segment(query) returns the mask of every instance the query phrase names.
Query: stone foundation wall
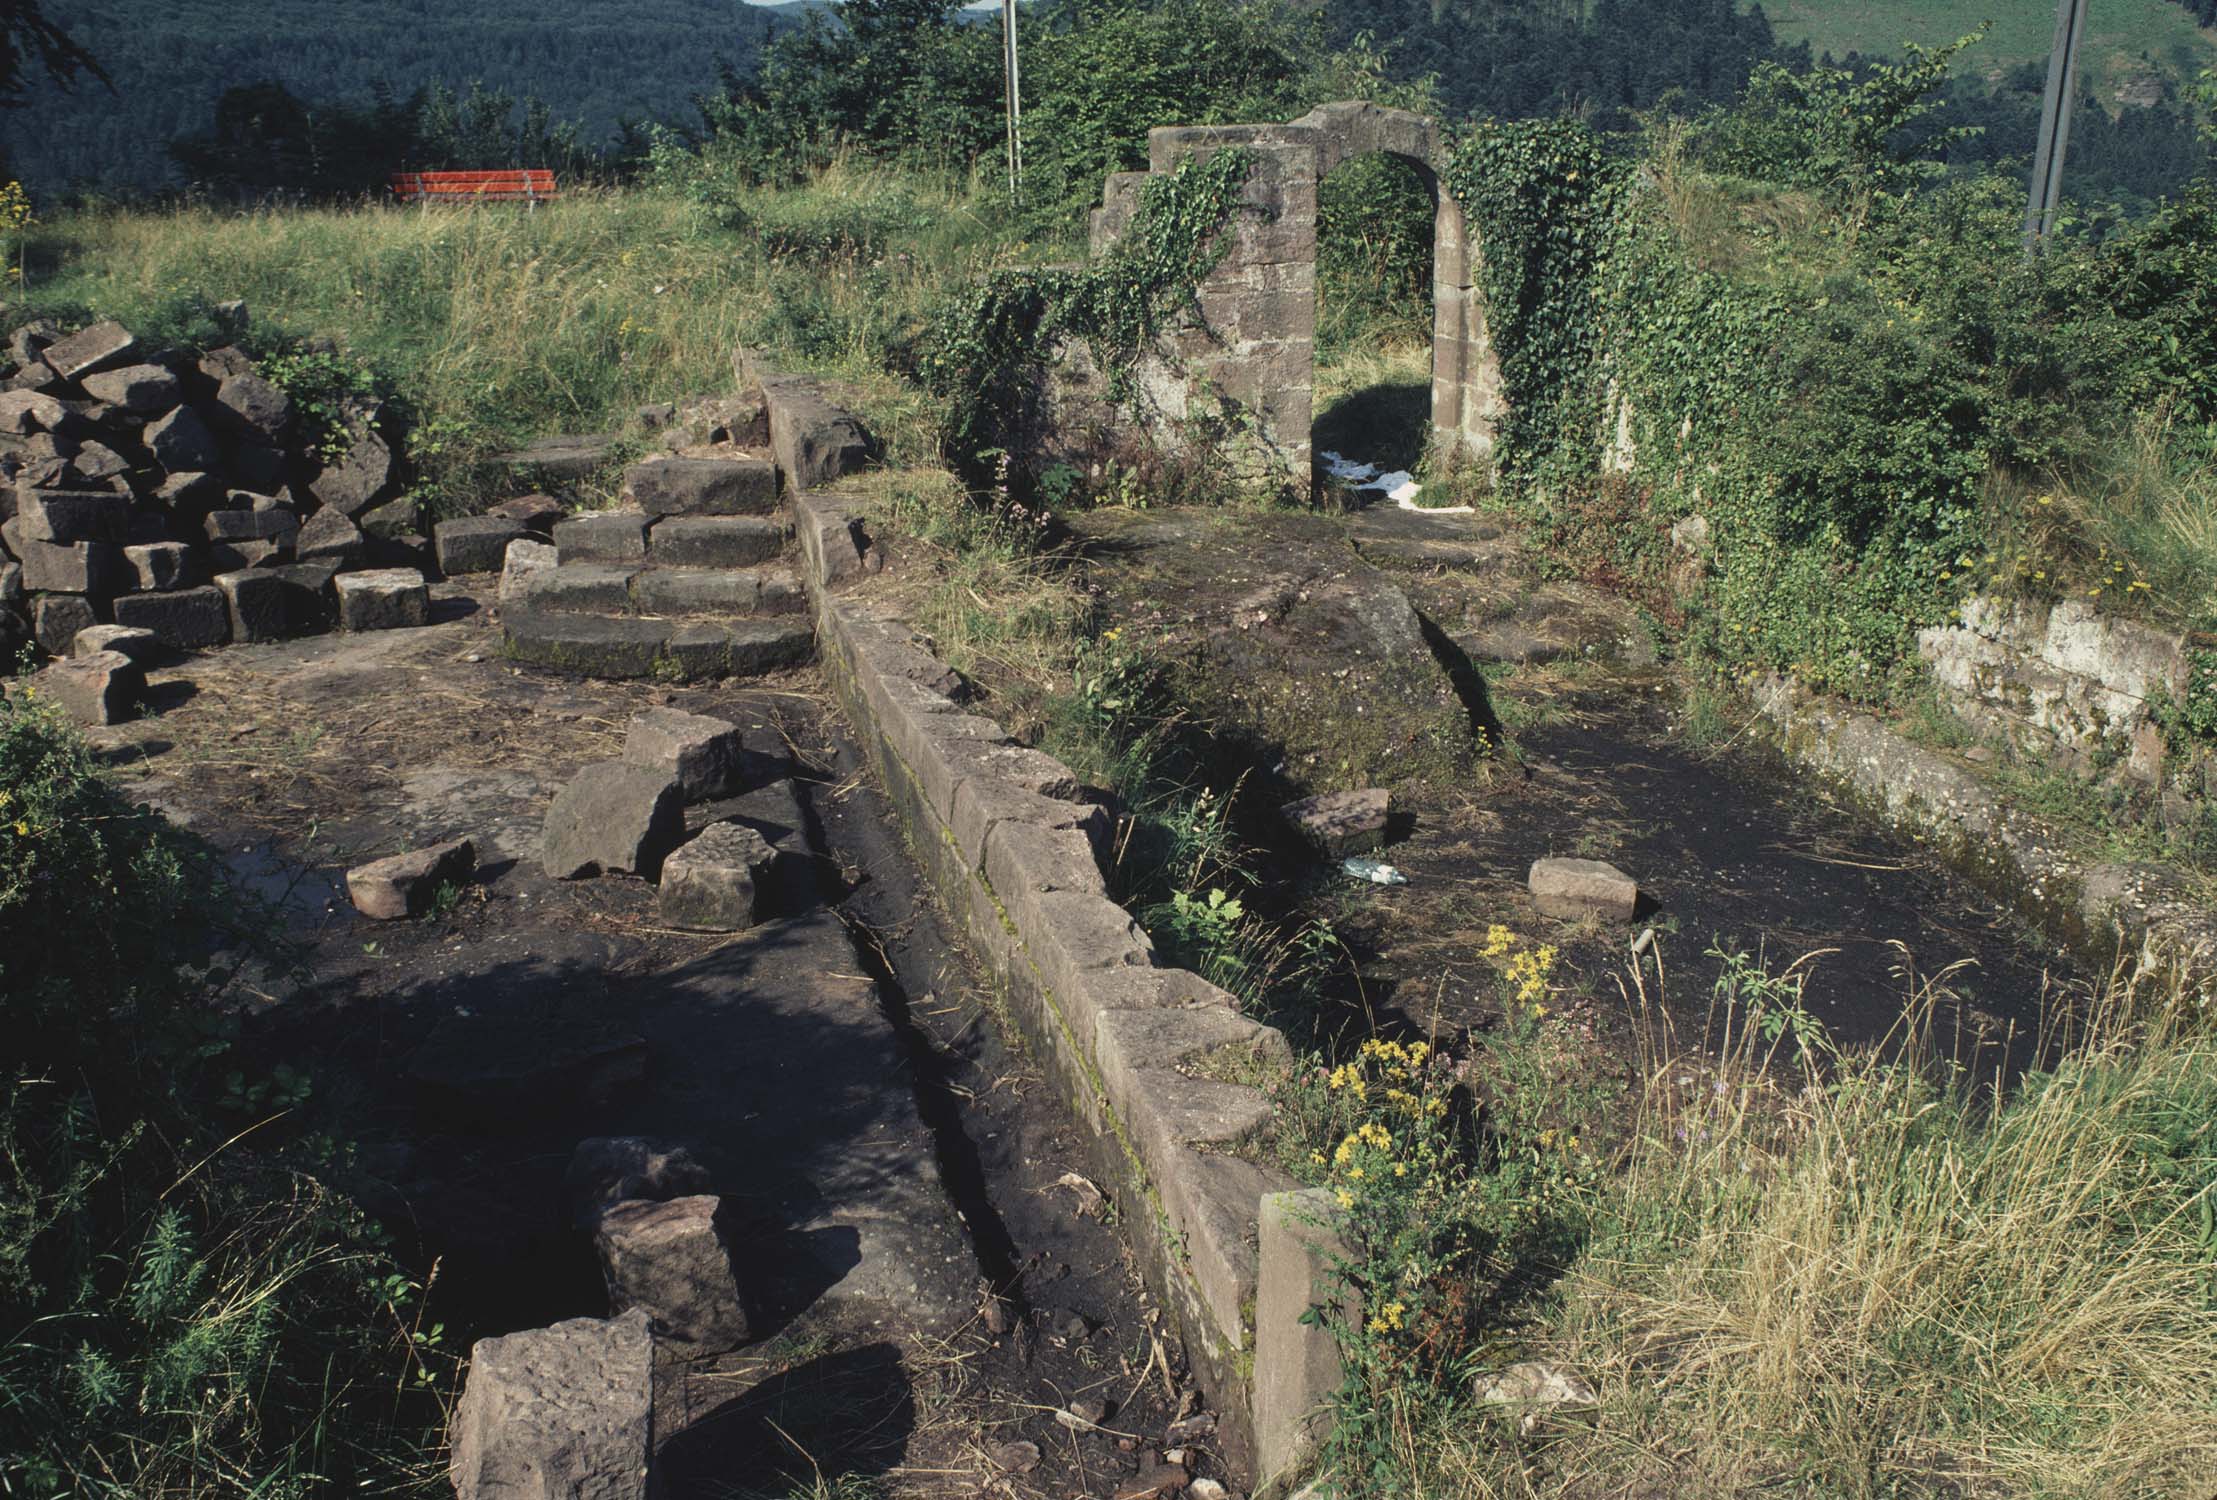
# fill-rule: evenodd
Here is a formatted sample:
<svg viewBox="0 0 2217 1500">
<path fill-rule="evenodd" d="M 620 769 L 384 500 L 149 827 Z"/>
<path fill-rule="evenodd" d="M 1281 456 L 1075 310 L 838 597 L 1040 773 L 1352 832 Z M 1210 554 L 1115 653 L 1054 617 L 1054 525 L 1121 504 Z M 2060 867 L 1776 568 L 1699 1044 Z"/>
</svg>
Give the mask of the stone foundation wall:
<svg viewBox="0 0 2217 1500">
<path fill-rule="evenodd" d="M 1824 775 L 1881 818 L 1946 847 L 1993 892 L 2081 950 L 2097 969 L 2123 956 L 2154 972 L 2173 974 L 2206 1005 L 2217 999 L 2217 917 L 2193 900 L 2191 883 L 2179 871 L 2155 862 L 2087 860 L 2045 821 L 2016 807 L 1943 752 L 1913 743 L 1879 719 L 1776 676 L 1755 688 L 1756 706 L 1786 758 Z"/>
<path fill-rule="evenodd" d="M 2153 785 L 2164 769 L 2161 735 L 2149 716 L 2151 695 L 2182 699 L 2187 686 L 2186 637 L 2126 619 L 2102 615 L 2084 600 L 2067 600 L 2051 606 L 1978 597 L 1966 601 L 1957 623 L 1920 631 L 1919 648 L 1944 703 L 1972 728 L 2007 742 L 2021 753 L 2044 759 L 2060 753 L 2082 772 L 2115 769 L 2127 779 Z"/>
<path fill-rule="evenodd" d="M 1013 745 L 1000 724 L 964 710 L 961 680 L 903 625 L 843 585 L 869 571 L 857 521 L 836 493 L 810 493 L 794 499 L 826 677 L 900 818 L 911 850 L 998 990 L 1006 1012 L 1088 1135 L 1091 1172 L 1124 1208 L 1127 1237 L 1146 1280 L 1173 1317 L 1223 1423 L 1218 1436 L 1235 1471 L 1270 1475 L 1296 1455 L 1256 1450 L 1256 1429 L 1285 1434 L 1327 1393 L 1296 1380 L 1271 1383 L 1268 1411 L 1255 1408 L 1262 1200 L 1297 1186 L 1284 1172 L 1249 1159 L 1240 1148 L 1268 1128 L 1273 1108 L 1261 1090 L 1228 1080 L 1286 1067 L 1292 1058 L 1283 1034 L 1240 1015 L 1233 997 L 1190 972 L 1160 967 L 1147 934 L 1109 895 L 1098 860 L 1112 826 L 1104 808 L 1083 799 L 1076 776 L 1044 753 Z M 1272 1330 L 1271 1347 L 1305 1349 L 1330 1335 L 1298 1323 L 1313 1270 L 1299 1267 L 1300 1287 L 1269 1302 L 1296 1308 L 1288 1327 Z"/>
</svg>

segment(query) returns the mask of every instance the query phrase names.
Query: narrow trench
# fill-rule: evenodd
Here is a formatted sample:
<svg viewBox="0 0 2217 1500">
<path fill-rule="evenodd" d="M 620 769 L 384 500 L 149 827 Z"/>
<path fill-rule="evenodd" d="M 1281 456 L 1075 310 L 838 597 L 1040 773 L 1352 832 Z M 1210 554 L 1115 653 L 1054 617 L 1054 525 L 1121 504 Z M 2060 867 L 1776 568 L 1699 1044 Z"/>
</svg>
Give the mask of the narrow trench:
<svg viewBox="0 0 2217 1500">
<path fill-rule="evenodd" d="M 815 782 L 802 802 L 809 843 L 829 856 L 818 863 L 823 900 L 847 927 L 862 970 L 874 981 L 883 1012 L 899 1039 L 910 1069 L 919 1114 L 930 1134 L 942 1183 L 967 1233 L 980 1274 L 998 1296 L 1013 1301 L 1019 1318 L 1028 1311 L 1022 1303 L 1020 1258 L 1014 1238 L 991 1196 L 986 1168 L 964 1120 L 964 1099 L 953 1083 L 964 1063 L 944 1050 L 914 1017 L 913 994 L 930 992 L 935 980 L 928 957 L 898 931 L 881 925 L 858 908 L 869 903 L 855 899 L 868 887 L 849 888 L 838 871 L 846 852 L 834 841 L 815 799 L 823 784 Z M 837 771 L 850 776 L 861 768 L 859 758 L 843 736 L 838 743 Z M 893 850 L 905 862 L 905 851 Z"/>
</svg>

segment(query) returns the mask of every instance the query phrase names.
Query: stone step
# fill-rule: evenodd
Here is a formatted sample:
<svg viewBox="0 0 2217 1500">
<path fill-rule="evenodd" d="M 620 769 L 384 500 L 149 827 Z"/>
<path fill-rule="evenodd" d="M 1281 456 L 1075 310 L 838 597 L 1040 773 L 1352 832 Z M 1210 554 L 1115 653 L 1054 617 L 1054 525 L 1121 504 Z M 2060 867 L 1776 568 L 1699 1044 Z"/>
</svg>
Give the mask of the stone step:
<svg viewBox="0 0 2217 1500">
<path fill-rule="evenodd" d="M 748 457 L 655 457 L 634 465 L 627 471 L 625 489 L 630 501 L 648 515 L 718 516 L 767 515 L 778 505 L 778 472 L 771 460 Z"/>
<path fill-rule="evenodd" d="M 795 614 L 806 605 L 799 579 L 786 568 L 697 569 L 598 563 L 568 563 L 522 577 L 515 601 L 524 609 L 573 613 L 748 616 Z"/>
<path fill-rule="evenodd" d="M 666 567 L 741 568 L 767 562 L 786 552 L 794 533 L 787 516 L 653 516 L 639 510 L 627 509 L 581 515 L 555 525 L 551 535 L 561 563 L 640 564 L 649 562 Z"/>
<path fill-rule="evenodd" d="M 514 660 L 579 676 L 609 679 L 655 678 L 672 682 L 755 675 L 801 664 L 814 652 L 814 631 L 803 616 L 717 621 L 517 609 L 505 621 L 505 651 Z"/>
</svg>

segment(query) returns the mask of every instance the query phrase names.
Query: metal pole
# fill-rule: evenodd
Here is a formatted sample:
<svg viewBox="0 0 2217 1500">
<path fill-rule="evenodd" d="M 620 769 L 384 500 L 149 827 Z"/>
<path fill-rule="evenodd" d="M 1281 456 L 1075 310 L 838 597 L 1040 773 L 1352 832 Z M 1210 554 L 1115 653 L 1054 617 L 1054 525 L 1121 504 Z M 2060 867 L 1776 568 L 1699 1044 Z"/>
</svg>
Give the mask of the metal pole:
<svg viewBox="0 0 2217 1500">
<path fill-rule="evenodd" d="M 1006 100 L 1008 172 L 1012 199 L 1020 199 L 1021 153 L 1020 125 L 1021 113 L 1016 0 L 1003 0 L 1002 13 L 1004 28 L 1004 69 Z"/>
<path fill-rule="evenodd" d="M 2059 0 L 2055 40 L 2043 102 L 2042 116 L 2029 189 L 2025 233 L 2027 255 L 2036 253 L 2042 239 L 2051 231 L 2060 200 L 2069 128 L 2074 101 L 2078 52 L 2086 25 L 2087 0 Z"/>
</svg>

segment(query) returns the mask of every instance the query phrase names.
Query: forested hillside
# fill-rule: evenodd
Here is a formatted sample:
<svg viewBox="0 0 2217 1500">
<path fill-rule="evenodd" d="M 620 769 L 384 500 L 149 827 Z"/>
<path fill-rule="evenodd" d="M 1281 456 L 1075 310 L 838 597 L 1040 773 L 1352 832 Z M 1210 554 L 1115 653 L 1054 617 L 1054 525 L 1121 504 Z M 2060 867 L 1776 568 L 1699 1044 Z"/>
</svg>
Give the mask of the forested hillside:
<svg viewBox="0 0 2217 1500">
<path fill-rule="evenodd" d="M 807 5 L 756 6 L 740 0 L 629 0 L 619 7 L 560 0 L 94 0 L 52 8 L 54 15 L 110 74 L 115 92 L 82 78 L 70 94 L 41 85 L 27 108 L 0 118 L 7 168 L 37 195 L 93 184 L 110 190 L 153 187 L 177 180 L 167 145 L 210 125 L 218 97 L 226 88 L 274 81 L 305 101 L 366 105 L 380 85 L 399 97 L 434 81 L 463 86 L 468 80 L 545 100 L 559 119 L 577 121 L 589 142 L 604 139 L 624 117 L 683 116 L 690 94 L 714 83 L 719 62 L 750 70 L 770 36 L 788 28 Z"/>
</svg>

